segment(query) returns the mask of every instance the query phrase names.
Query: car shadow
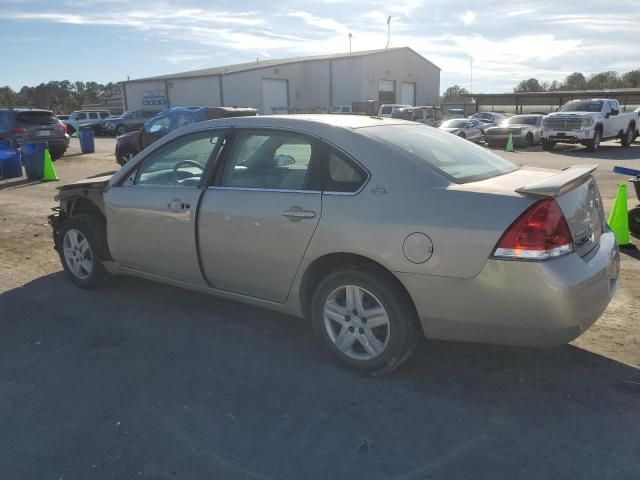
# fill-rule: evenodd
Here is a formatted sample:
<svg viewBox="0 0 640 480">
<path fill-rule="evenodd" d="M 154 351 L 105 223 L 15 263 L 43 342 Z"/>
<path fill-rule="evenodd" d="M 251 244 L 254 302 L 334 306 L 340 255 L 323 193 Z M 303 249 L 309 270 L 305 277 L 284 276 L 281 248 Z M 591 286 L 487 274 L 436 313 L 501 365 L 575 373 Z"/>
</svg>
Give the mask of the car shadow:
<svg viewBox="0 0 640 480">
<path fill-rule="evenodd" d="M 556 144 L 553 149 L 548 152 L 552 153 L 575 157 L 588 157 L 606 160 L 637 160 L 640 156 L 640 149 L 636 146 L 632 146 L 628 148 L 623 148 L 619 145 L 615 144 L 602 144 L 599 151 L 594 153 L 589 151 L 586 147 L 580 145 L 564 144 Z"/>
<path fill-rule="evenodd" d="M 0 191 L 5 190 L 16 189 L 33 185 L 42 183 L 42 180 L 34 180 L 26 178 L 21 179 L 14 179 L 0 180 Z"/>
<path fill-rule="evenodd" d="M 92 466 L 101 478 L 133 478 L 141 475 L 156 478 L 400 478 L 405 479 L 538 478 L 639 478 L 640 468 L 637 446 L 640 442 L 640 370 L 570 345 L 552 349 L 530 349 L 431 341 L 422 342 L 413 358 L 385 377 L 364 377 L 337 366 L 320 350 L 307 321 L 250 306 L 132 278 L 121 278 L 108 287 L 84 291 L 73 286 L 62 273 L 55 273 L 0 294 L 0 422 L 3 432 L 0 468 L 8 478 L 39 478 L 55 472 L 78 478 Z"/>
</svg>

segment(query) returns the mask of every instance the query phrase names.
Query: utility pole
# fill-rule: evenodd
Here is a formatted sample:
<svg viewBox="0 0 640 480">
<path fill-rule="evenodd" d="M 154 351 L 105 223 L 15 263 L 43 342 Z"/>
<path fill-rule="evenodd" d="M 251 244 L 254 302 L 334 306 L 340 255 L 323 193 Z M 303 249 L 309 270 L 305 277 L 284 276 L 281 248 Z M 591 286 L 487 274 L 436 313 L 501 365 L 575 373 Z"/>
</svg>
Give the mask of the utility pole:
<svg viewBox="0 0 640 480">
<path fill-rule="evenodd" d="M 390 28 L 391 16 L 388 16 L 387 22 L 388 30 L 388 36 L 387 43 L 385 48 L 388 49 L 390 48 Z"/>
<path fill-rule="evenodd" d="M 349 53 L 351 56 L 352 48 L 352 34 L 350 33 L 348 34 L 349 42 Z"/>
</svg>

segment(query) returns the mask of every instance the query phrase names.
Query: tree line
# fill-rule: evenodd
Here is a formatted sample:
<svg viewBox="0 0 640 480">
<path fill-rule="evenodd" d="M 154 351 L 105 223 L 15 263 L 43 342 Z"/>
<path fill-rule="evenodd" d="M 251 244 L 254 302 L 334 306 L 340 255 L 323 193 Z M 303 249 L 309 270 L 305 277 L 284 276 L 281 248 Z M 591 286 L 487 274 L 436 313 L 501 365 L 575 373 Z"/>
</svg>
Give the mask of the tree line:
<svg viewBox="0 0 640 480">
<path fill-rule="evenodd" d="M 513 89 L 514 93 L 550 91 L 570 91 L 627 88 L 640 88 L 640 69 L 636 69 L 625 73 L 621 75 L 617 72 L 613 71 L 607 71 L 594 74 L 587 77 L 583 73 L 575 72 L 569 75 L 562 81 L 554 80 L 550 82 L 542 81 L 542 82 L 535 78 L 520 81 Z M 463 94 L 469 93 L 468 90 L 457 85 L 453 85 L 445 90 L 444 95 L 445 98 L 456 98 Z"/>
<path fill-rule="evenodd" d="M 65 114 L 80 109 L 81 105 L 98 103 L 101 98 L 120 94 L 121 88 L 119 84 L 112 83 L 102 84 L 95 82 L 65 81 L 51 81 L 47 83 L 42 83 L 34 87 L 24 86 L 17 92 L 8 86 L 0 87 L 0 106 L 14 107 L 18 106 L 42 108 L 51 110 L 56 114 Z"/>
</svg>

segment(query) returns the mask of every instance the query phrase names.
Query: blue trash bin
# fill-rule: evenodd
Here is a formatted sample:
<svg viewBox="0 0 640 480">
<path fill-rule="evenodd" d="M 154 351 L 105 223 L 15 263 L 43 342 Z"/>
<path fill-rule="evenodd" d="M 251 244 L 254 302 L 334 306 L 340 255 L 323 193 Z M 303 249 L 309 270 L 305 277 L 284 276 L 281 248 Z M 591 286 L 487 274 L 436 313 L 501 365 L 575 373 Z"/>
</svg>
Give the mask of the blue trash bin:
<svg viewBox="0 0 640 480">
<path fill-rule="evenodd" d="M 34 180 L 40 180 L 43 178 L 44 168 L 44 152 L 48 147 L 48 142 L 34 142 L 32 143 L 25 143 L 21 145 L 22 155 L 22 163 L 24 167 L 27 178 Z"/>
<path fill-rule="evenodd" d="M 93 130 L 89 127 L 83 127 L 79 130 L 78 134 L 82 153 L 94 153 L 95 151 L 94 134 Z"/>
<path fill-rule="evenodd" d="M 12 148 L 12 144 L 11 140 L 0 140 L 0 149 L 8 149 Z"/>
<path fill-rule="evenodd" d="M 20 159 L 20 150 L 16 148 L 0 148 L 0 178 L 5 179 L 22 177 L 22 167 Z"/>
</svg>

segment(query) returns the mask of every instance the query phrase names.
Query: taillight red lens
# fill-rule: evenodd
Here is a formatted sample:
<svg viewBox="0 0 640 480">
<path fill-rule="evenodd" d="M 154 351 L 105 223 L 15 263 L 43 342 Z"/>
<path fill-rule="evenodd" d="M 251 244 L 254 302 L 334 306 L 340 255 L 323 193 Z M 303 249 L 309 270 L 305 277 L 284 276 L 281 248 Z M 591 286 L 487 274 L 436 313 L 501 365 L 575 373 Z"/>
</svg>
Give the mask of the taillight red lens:
<svg viewBox="0 0 640 480">
<path fill-rule="evenodd" d="M 505 232 L 496 246 L 494 253 L 495 257 L 519 259 L 546 259 L 563 255 L 570 252 L 574 249 L 572 236 L 565 217 L 556 201 L 550 198 L 539 201 L 526 210 Z"/>
<path fill-rule="evenodd" d="M 12 134 L 23 134 L 27 132 L 27 128 L 23 128 L 15 127 L 10 130 L 11 135 Z"/>
<path fill-rule="evenodd" d="M 67 132 L 67 125 L 65 124 L 60 120 L 57 121 L 59 121 L 59 125 L 63 134 L 66 134 Z"/>
</svg>

